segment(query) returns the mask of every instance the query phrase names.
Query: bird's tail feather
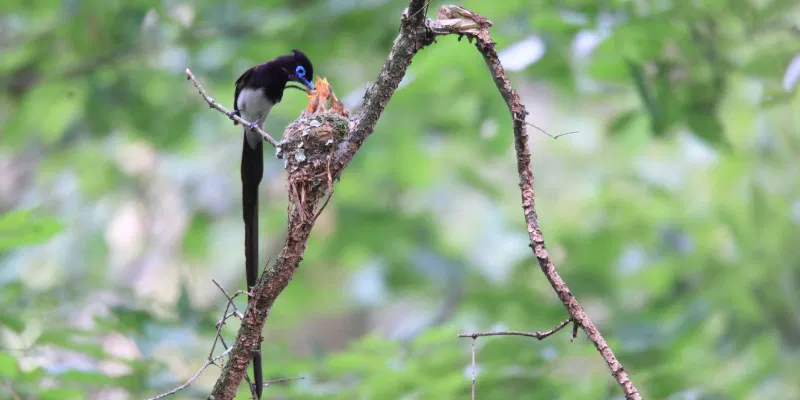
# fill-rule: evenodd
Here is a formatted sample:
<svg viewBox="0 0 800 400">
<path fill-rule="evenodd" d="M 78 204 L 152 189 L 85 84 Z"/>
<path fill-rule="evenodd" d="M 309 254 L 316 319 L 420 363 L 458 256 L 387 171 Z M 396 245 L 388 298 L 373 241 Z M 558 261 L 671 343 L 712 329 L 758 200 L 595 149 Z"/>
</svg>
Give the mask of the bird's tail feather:
<svg viewBox="0 0 800 400">
<path fill-rule="evenodd" d="M 258 187 L 263 175 L 263 142 L 257 142 L 255 146 L 249 145 L 246 130 L 243 139 L 243 145 L 241 167 L 243 210 L 243 217 L 245 225 L 245 253 L 247 286 L 250 291 L 255 284 L 258 276 Z M 256 398 L 260 400 L 263 387 L 263 382 L 261 358 L 261 345 L 259 341 L 253 359 L 253 369 Z M 248 304 L 250 299 L 248 296 Z"/>
</svg>

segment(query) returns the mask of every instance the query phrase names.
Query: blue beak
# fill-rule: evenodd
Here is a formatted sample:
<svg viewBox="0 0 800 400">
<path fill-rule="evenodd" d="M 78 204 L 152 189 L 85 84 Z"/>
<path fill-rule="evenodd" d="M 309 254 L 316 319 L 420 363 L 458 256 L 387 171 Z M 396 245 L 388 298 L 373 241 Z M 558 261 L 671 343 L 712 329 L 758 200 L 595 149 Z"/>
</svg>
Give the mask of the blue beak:
<svg viewBox="0 0 800 400">
<path fill-rule="evenodd" d="M 304 84 L 312 90 L 315 90 L 315 87 L 313 83 L 308 80 L 304 77 L 300 77 L 300 78 Z"/>
</svg>

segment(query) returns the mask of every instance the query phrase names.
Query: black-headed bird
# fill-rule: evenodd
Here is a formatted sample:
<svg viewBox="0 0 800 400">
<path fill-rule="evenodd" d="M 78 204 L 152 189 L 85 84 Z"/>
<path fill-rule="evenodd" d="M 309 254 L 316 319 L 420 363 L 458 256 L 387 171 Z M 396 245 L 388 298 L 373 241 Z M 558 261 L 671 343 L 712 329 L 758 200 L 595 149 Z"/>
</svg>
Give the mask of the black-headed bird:
<svg viewBox="0 0 800 400">
<path fill-rule="evenodd" d="M 312 62 L 300 50 L 293 50 L 291 55 L 282 55 L 268 62 L 247 69 L 236 81 L 234 97 L 234 113 L 252 124 L 244 129 L 241 168 L 243 215 L 245 229 L 245 247 L 246 275 L 248 291 L 255 285 L 258 275 L 258 187 L 263 175 L 263 139 L 260 134 L 250 129 L 256 126 L 263 129 L 265 120 L 273 106 L 281 101 L 284 89 L 288 87 L 303 89 L 293 85 L 286 85 L 291 81 L 299 83 L 314 91 Z M 263 388 L 263 381 L 261 361 L 260 342 L 253 356 L 253 368 L 256 397 L 260 399 Z"/>
</svg>

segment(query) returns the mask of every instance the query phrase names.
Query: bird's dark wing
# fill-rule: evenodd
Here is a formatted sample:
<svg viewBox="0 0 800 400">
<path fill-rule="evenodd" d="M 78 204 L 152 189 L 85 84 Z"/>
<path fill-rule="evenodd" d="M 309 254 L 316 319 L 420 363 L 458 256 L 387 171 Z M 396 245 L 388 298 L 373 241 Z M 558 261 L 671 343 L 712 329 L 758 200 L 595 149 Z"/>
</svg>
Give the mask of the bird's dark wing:
<svg viewBox="0 0 800 400">
<path fill-rule="evenodd" d="M 245 86 L 247 82 L 251 81 L 252 77 L 253 71 L 255 67 L 251 67 L 242 73 L 235 83 L 235 89 L 233 107 L 234 112 L 238 111 L 238 104 L 237 104 L 240 93 Z M 238 122 L 234 120 L 234 125 L 238 125 Z"/>
</svg>

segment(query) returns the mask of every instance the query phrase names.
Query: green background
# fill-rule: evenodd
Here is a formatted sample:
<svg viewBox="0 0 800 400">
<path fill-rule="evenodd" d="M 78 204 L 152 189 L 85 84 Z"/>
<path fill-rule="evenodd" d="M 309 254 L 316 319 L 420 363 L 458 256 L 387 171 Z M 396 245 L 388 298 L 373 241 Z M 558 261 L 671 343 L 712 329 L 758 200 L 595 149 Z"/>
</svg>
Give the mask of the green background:
<svg viewBox="0 0 800 400">
<path fill-rule="evenodd" d="M 352 1 L 4 0 L 0 12 L 0 398 L 135 399 L 153 396 L 186 381 L 206 360 L 225 301 L 212 279 L 231 292 L 245 287 L 239 175 L 240 130 L 203 102 L 182 72 L 189 66 L 213 97 L 230 108 L 234 81 L 245 68 L 299 48 L 351 109 L 356 109 L 366 86 L 375 79 L 397 34 L 404 1 Z M 530 129 L 538 213 L 551 257 L 646 399 L 800 399 L 800 125 L 800 101 L 789 65 L 800 49 L 800 8 L 794 0 L 633 1 L 469 0 L 458 3 L 491 19 L 493 37 L 534 124 L 552 134 L 579 131 L 555 140 Z M 478 52 L 467 42 L 445 36 L 418 54 L 372 135 L 344 173 L 332 201 L 316 226 L 300 269 L 273 308 L 264 333 L 265 373 L 269 379 L 305 377 L 265 389 L 267 398 L 386 399 L 465 399 L 470 397 L 470 340 L 456 334 L 497 329 L 546 331 L 568 316 L 533 259 L 522 215 L 509 115 Z M 542 341 L 517 336 L 478 339 L 477 399 L 618 399 L 622 392 L 582 331 L 572 344 L 567 330 Z M 285 233 L 286 199 L 283 165 L 268 151 L 260 204 L 262 262 L 278 254 Z M 289 90 L 267 120 L 265 129 L 277 137 L 305 105 L 305 95 Z M 220 371 L 213 366 L 177 398 L 205 398 Z M 230 344 L 239 325 L 233 319 L 221 331 Z M 250 396 L 243 385 L 238 398 Z"/>
</svg>

